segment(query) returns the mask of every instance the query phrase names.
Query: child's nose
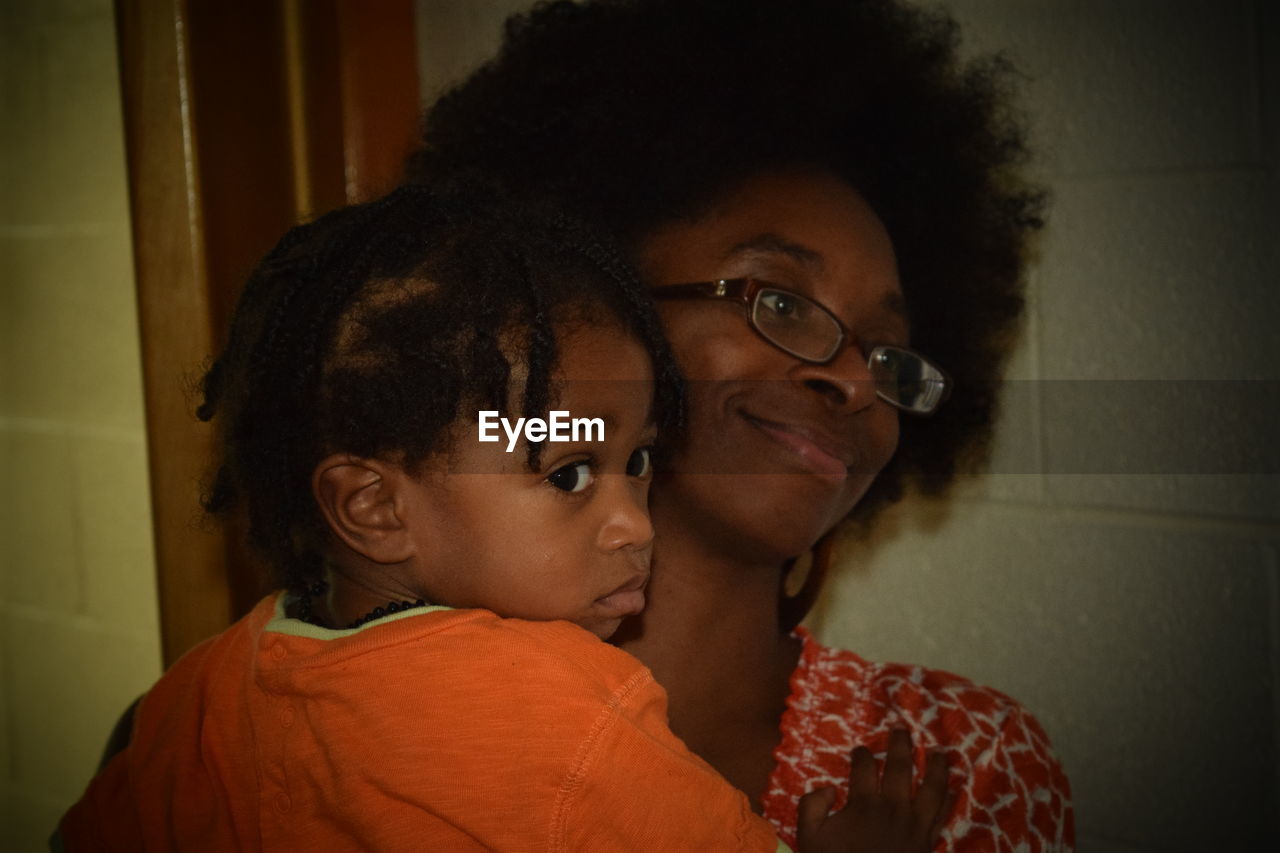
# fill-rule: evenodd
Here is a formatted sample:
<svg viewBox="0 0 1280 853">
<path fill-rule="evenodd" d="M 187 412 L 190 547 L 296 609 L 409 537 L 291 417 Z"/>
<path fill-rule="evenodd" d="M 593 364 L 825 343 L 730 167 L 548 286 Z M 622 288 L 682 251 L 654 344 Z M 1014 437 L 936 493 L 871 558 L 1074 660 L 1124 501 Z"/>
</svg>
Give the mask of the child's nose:
<svg viewBox="0 0 1280 853">
<path fill-rule="evenodd" d="M 599 533 L 599 543 L 604 550 L 639 549 L 647 548 L 653 541 L 654 531 L 649 514 L 647 502 L 647 489 L 638 489 L 624 477 L 607 477 L 615 482 L 610 484 L 613 499 Z"/>
</svg>

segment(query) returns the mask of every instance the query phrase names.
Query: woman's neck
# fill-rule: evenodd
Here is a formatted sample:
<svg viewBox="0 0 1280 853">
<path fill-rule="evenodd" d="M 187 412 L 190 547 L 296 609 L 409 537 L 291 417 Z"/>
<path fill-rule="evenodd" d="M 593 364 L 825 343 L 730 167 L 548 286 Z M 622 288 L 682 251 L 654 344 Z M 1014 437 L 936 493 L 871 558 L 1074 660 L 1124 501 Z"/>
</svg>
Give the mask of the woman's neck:
<svg viewBox="0 0 1280 853">
<path fill-rule="evenodd" d="M 778 599 L 782 566 L 730 557 L 731 550 L 699 537 L 688 519 L 670 519 L 655 506 L 654 520 L 658 531 L 647 608 L 641 616 L 613 638 L 618 645 L 647 664 L 668 694 L 670 727 L 678 737 L 750 798 L 758 812 L 774 766 L 773 753 L 781 737 L 779 727 L 801 645 L 779 628 Z"/>
<path fill-rule="evenodd" d="M 789 676 L 795 664 L 799 645 L 780 628 L 778 613 L 779 584 L 783 565 L 761 561 L 756 563 L 726 555 L 727 551 L 677 519 L 667 518 L 655 506 L 655 525 L 658 530 L 646 612 L 614 638 L 618 645 L 647 664 L 669 694 L 673 729 L 681 736 L 682 720 L 692 726 L 704 713 L 724 719 L 724 713 L 774 723 L 785 702 Z"/>
</svg>

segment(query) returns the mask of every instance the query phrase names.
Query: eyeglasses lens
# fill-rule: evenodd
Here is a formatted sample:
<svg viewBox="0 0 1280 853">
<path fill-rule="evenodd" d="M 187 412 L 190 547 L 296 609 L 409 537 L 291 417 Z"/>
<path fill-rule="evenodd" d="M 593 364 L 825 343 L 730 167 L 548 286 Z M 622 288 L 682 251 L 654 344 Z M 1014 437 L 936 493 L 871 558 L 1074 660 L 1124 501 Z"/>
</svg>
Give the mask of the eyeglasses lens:
<svg viewBox="0 0 1280 853">
<path fill-rule="evenodd" d="M 894 347 L 881 346 L 872 351 L 867 363 L 877 384 L 877 393 L 885 400 L 907 411 L 924 414 L 933 412 L 943 400 L 946 387 L 946 378 L 940 371 L 915 353 Z"/>
<path fill-rule="evenodd" d="M 768 340 L 786 352 L 814 363 L 825 363 L 836 355 L 844 342 L 844 333 L 839 322 L 822 306 L 800 295 L 784 290 L 764 288 L 757 293 L 751 306 L 750 319 L 753 326 Z M 920 414 L 932 413 L 943 401 L 946 393 L 947 380 L 944 374 L 918 354 L 898 347 L 881 346 L 874 349 L 868 357 L 868 366 L 876 383 L 877 393 L 882 399 L 903 410 Z"/>
<path fill-rule="evenodd" d="M 781 348 L 801 358 L 823 363 L 834 355 L 842 342 L 843 334 L 838 322 L 816 303 L 794 293 L 765 288 L 758 293 L 752 306 L 751 315 L 752 323 L 763 336 Z"/>
</svg>

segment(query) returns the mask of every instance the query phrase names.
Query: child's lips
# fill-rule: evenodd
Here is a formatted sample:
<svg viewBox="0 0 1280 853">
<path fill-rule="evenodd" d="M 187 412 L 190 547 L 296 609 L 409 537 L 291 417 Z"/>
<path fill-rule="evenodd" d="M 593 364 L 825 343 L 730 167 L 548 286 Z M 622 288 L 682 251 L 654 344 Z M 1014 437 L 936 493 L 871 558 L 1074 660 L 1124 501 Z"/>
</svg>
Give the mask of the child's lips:
<svg viewBox="0 0 1280 853">
<path fill-rule="evenodd" d="M 644 590 L 648 580 L 648 575 L 641 575 L 628 582 L 605 596 L 598 599 L 598 603 L 618 616 L 636 615 L 643 611 L 646 601 Z"/>
</svg>

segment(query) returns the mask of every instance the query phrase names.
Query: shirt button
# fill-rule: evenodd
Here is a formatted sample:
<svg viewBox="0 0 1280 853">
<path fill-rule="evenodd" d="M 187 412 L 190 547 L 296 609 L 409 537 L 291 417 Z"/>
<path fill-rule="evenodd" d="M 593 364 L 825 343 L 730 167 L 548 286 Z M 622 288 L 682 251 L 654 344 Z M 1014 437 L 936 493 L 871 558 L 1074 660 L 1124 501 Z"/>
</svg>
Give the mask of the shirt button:
<svg viewBox="0 0 1280 853">
<path fill-rule="evenodd" d="M 275 800 L 275 805 L 278 811 L 283 812 L 289 811 L 291 807 L 291 798 L 285 793 L 281 792 L 276 795 Z"/>
<path fill-rule="evenodd" d="M 295 721 L 295 710 L 290 706 L 286 706 L 282 711 L 280 715 L 280 721 L 283 727 L 291 727 Z"/>
<path fill-rule="evenodd" d="M 282 644 L 278 643 L 272 647 L 271 653 L 275 659 L 280 660 L 284 659 L 287 655 L 287 651 Z"/>
</svg>

